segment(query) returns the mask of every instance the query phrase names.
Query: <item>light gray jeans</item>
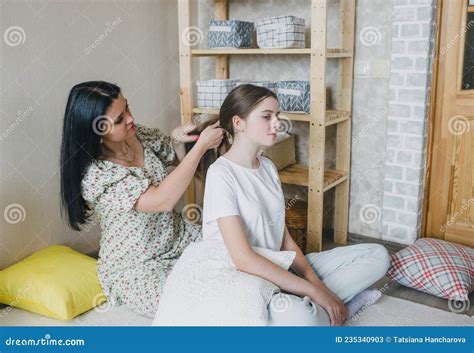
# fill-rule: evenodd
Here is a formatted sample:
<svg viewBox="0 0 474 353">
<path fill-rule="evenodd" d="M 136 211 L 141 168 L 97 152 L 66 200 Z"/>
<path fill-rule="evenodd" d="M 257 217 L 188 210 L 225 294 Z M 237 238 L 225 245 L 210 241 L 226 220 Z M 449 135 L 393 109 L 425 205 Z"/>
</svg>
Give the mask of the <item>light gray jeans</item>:
<svg viewBox="0 0 474 353">
<path fill-rule="evenodd" d="M 370 286 L 386 274 L 390 264 L 389 254 L 381 244 L 357 244 L 359 245 L 343 246 L 322 252 L 306 254 L 306 258 L 315 272 L 325 285 L 345 303 L 349 301 L 357 294 Z M 330 324 L 329 316 L 323 308 L 309 299 L 285 293 L 277 293 L 272 298 L 268 307 L 269 313 L 269 326 L 325 326 Z"/>
</svg>

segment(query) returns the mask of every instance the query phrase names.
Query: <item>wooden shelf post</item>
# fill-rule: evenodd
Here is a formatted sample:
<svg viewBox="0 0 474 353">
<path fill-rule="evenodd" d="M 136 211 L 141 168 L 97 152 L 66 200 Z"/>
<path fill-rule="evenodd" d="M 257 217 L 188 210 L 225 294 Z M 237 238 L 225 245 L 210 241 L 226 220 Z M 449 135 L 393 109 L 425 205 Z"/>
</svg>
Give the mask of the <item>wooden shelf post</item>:
<svg viewBox="0 0 474 353">
<path fill-rule="evenodd" d="M 349 212 L 349 192 L 350 178 L 336 186 L 335 193 L 334 237 L 334 242 L 340 244 L 346 244 L 347 240 Z M 336 142 L 336 169 L 344 170 L 350 172 L 351 138 L 351 118 L 337 125 Z M 353 57 L 349 57 L 341 60 L 339 69 L 340 75 L 340 93 L 338 109 L 349 111 L 352 116 L 352 98 L 353 76 Z M 355 0 L 341 0 L 340 9 L 341 14 L 342 46 L 353 51 L 354 47 L 355 13 Z"/>
<path fill-rule="evenodd" d="M 308 186 L 308 214 L 307 237 L 307 252 L 319 252 L 322 248 L 323 208 L 324 189 L 325 147 L 326 81 L 327 18 L 327 0 L 311 0 L 311 47 L 310 70 L 311 74 L 310 81 L 310 94 L 311 98 L 310 107 L 311 116 L 309 130 Z"/>
<path fill-rule="evenodd" d="M 192 65 L 191 47 L 189 41 L 185 40 L 186 34 L 190 29 L 190 0 L 178 0 L 178 5 L 179 47 L 180 84 L 181 123 L 183 124 L 192 121 L 193 111 L 192 113 L 193 103 L 193 83 L 191 79 Z M 184 195 L 184 204 L 195 204 L 195 186 L 194 182 L 191 182 Z"/>
</svg>

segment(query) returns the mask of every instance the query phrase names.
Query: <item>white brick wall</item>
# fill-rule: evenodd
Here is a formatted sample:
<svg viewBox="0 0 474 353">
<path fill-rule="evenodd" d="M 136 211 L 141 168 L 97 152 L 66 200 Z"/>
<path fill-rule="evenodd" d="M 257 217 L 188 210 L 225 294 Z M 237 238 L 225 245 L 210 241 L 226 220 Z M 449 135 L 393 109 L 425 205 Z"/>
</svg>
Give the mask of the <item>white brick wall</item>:
<svg viewBox="0 0 474 353">
<path fill-rule="evenodd" d="M 426 160 L 427 115 L 431 82 L 431 65 L 433 53 L 434 25 L 436 0 L 394 0 L 393 19 L 391 67 L 389 86 L 389 112 L 388 116 L 383 207 L 383 239 L 409 244 L 415 241 L 419 236 L 421 225 L 422 202 Z"/>
</svg>

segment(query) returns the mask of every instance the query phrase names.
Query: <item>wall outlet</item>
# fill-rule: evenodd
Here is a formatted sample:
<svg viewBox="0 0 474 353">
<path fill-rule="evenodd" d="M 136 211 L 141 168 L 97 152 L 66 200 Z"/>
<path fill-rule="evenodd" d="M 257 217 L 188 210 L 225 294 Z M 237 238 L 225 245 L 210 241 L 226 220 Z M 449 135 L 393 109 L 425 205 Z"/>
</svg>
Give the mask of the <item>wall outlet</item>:
<svg viewBox="0 0 474 353">
<path fill-rule="evenodd" d="M 389 61 L 387 60 L 375 60 L 371 62 L 371 77 L 374 78 L 381 78 L 388 79 L 390 74 L 390 68 Z"/>
</svg>

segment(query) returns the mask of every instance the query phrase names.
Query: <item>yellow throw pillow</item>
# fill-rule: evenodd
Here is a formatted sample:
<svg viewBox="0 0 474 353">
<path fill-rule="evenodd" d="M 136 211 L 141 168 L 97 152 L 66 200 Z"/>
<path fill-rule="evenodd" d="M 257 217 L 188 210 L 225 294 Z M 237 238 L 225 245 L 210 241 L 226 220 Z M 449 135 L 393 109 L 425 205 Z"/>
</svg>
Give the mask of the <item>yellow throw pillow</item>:
<svg viewBox="0 0 474 353">
<path fill-rule="evenodd" d="M 97 261 L 66 246 L 57 245 L 48 247 L 1 271 L 0 272 L 0 303 L 6 304 L 60 320 L 69 320 L 82 313 L 106 301 L 97 276 L 96 265 Z"/>
</svg>

